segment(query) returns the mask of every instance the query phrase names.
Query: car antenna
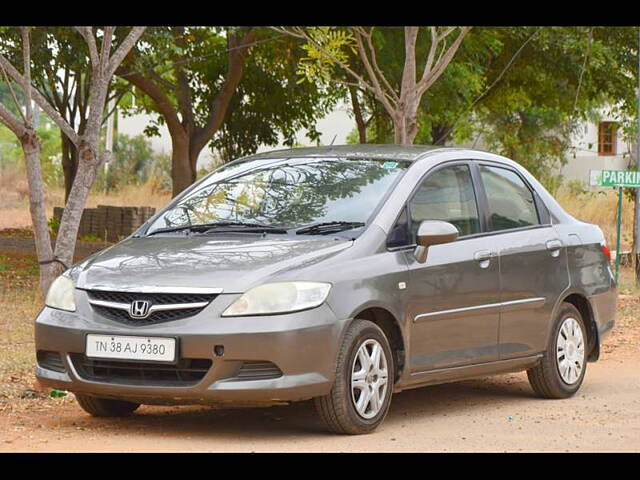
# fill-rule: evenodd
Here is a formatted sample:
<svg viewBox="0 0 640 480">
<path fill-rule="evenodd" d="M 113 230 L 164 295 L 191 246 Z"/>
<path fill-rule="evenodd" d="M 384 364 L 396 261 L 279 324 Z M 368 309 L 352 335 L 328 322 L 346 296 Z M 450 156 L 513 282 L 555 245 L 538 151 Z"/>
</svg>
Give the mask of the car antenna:
<svg viewBox="0 0 640 480">
<path fill-rule="evenodd" d="M 337 134 L 335 135 L 334 136 L 330 144 L 330 146 L 332 146 L 337 136 Z"/>
</svg>

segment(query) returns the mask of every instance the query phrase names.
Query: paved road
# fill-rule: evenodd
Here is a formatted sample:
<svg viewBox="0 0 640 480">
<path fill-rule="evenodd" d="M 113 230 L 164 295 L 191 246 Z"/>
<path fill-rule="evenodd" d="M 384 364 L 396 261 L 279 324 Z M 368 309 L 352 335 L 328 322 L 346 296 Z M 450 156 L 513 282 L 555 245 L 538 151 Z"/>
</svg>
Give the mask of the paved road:
<svg viewBox="0 0 640 480">
<path fill-rule="evenodd" d="M 88 417 L 70 398 L 58 402 L 54 407 L 39 407 L 37 399 L 29 406 L 0 414 L 0 451 L 234 451 L 301 452 L 458 451 L 567 451 L 576 452 L 599 451 L 640 451 L 640 354 L 635 347 L 626 355 L 610 354 L 598 363 L 589 364 L 585 384 L 575 397 L 565 400 L 542 400 L 534 397 L 524 373 L 498 376 L 452 384 L 428 387 L 404 392 L 395 396 L 387 420 L 377 432 L 364 436 L 337 436 L 325 433 L 310 404 L 254 409 L 217 410 L 200 407 L 142 407 L 135 416 L 124 419 L 99 419 Z"/>
</svg>

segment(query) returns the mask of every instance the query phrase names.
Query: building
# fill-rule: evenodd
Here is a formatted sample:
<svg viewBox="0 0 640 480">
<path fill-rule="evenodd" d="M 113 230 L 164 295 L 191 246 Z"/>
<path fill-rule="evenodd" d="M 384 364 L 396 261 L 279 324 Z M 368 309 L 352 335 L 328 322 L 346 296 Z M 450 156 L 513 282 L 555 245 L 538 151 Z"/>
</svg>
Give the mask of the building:
<svg viewBox="0 0 640 480">
<path fill-rule="evenodd" d="M 620 133 L 619 123 L 606 117 L 598 123 L 586 123 L 582 125 L 574 139 L 572 150 L 568 155 L 566 166 L 562 168 L 561 173 L 566 180 L 580 181 L 588 184 L 590 170 L 602 170 L 606 169 L 619 170 L 624 170 L 635 163 L 635 145 L 625 142 Z"/>
</svg>

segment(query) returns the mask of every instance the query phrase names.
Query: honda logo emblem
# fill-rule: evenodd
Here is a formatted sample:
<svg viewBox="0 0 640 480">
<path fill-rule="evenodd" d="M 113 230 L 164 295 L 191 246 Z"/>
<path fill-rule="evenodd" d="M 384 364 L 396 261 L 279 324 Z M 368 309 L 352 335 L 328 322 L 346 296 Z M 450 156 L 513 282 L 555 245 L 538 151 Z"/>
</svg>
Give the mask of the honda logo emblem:
<svg viewBox="0 0 640 480">
<path fill-rule="evenodd" d="M 148 300 L 136 300 L 131 302 L 129 311 L 130 317 L 140 319 L 144 319 L 149 315 L 150 311 L 151 302 Z"/>
</svg>

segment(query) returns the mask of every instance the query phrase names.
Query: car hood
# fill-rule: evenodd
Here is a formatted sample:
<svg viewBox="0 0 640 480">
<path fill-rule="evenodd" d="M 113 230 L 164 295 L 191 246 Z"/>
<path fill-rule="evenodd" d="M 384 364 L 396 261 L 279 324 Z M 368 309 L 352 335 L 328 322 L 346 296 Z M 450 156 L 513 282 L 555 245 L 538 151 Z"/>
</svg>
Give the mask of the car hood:
<svg viewBox="0 0 640 480">
<path fill-rule="evenodd" d="M 241 234 L 233 235 L 177 237 L 177 236 L 129 238 L 93 256 L 82 265 L 77 282 L 78 288 L 89 289 L 93 288 L 125 290 L 133 290 L 137 287 L 202 287 L 221 288 L 224 293 L 240 293 L 279 274 L 324 260 L 351 246 L 353 241 L 349 239 L 336 237 L 300 237 L 268 235 L 264 236 Z M 292 279 L 297 275 L 293 273 L 287 278 Z"/>
</svg>

